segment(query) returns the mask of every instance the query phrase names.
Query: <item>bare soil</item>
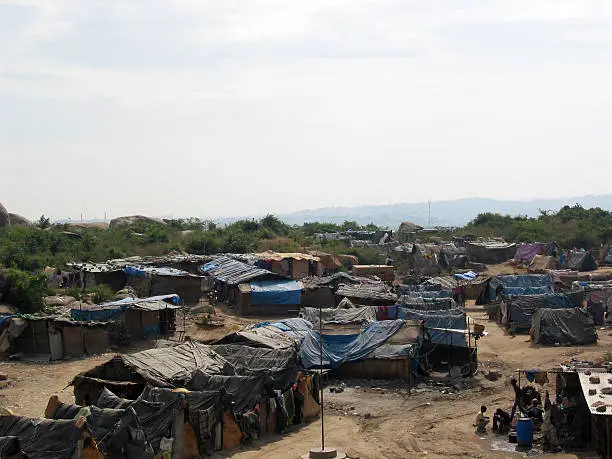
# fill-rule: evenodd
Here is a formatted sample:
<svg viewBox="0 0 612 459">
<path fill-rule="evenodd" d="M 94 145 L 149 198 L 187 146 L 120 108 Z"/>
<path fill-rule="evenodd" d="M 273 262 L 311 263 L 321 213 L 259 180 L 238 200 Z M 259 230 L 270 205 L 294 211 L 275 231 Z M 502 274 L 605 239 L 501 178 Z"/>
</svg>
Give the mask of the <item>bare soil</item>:
<svg viewBox="0 0 612 459">
<path fill-rule="evenodd" d="M 472 422 L 481 404 L 488 406 L 491 412 L 498 407 L 511 409 L 513 394 L 508 382 L 517 369 L 554 369 L 561 363 L 576 359 L 594 361 L 601 360 L 606 350 L 612 349 L 612 330 L 598 330 L 599 340 L 597 345 L 581 347 L 543 347 L 531 345 L 528 336 L 522 335 L 511 337 L 493 322 L 488 322 L 485 312 L 472 312 L 471 316 L 478 322 L 486 325 L 489 335 L 479 340 L 480 369 L 476 376 L 469 379 L 451 380 L 440 374 L 435 383 L 425 385 L 408 395 L 408 386 L 398 382 L 368 381 L 330 381 L 332 386 L 346 384 L 342 393 L 325 392 L 325 410 L 326 444 L 350 451 L 362 459 L 395 458 L 441 458 L 457 456 L 476 458 L 521 457 L 520 453 L 508 451 L 505 439 L 490 432 L 482 436 L 475 434 Z M 67 386 L 75 375 L 108 360 L 114 354 L 104 354 L 83 359 L 50 363 L 0 362 L 0 372 L 6 373 L 9 379 L 0 390 L 0 407 L 8 408 L 16 414 L 33 417 L 41 416 L 51 395 L 57 394 L 62 401 L 73 402 L 72 388 Z M 216 457 L 287 459 L 299 457 L 313 447 L 320 446 L 321 436 L 321 419 L 308 424 L 293 428 L 284 436 L 272 436 L 236 450 L 224 452 Z M 232 317 L 231 311 L 220 311 L 218 318 L 226 321 L 229 329 L 247 323 L 252 320 Z M 503 374 L 497 381 L 490 381 L 484 377 L 490 370 Z M 555 455 L 550 457 L 596 457 L 584 453 L 580 455 Z M 550 378 L 552 383 L 544 387 L 553 390 L 554 378 Z"/>
</svg>

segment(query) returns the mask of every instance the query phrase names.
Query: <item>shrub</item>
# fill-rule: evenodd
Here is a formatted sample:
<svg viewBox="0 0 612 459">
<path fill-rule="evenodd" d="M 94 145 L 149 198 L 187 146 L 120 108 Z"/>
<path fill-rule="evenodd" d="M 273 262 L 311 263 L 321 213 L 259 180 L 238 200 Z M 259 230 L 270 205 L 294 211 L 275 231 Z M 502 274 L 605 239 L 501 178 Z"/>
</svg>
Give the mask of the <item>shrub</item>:
<svg viewBox="0 0 612 459">
<path fill-rule="evenodd" d="M 43 298 L 46 294 L 47 290 L 47 279 L 45 275 L 41 274 L 36 274 L 32 275 L 27 272 L 12 268 L 5 271 L 4 273 L 8 286 L 5 301 L 23 312 L 32 313 L 42 310 L 44 306 Z"/>
<path fill-rule="evenodd" d="M 89 287 L 85 289 L 85 294 L 92 294 L 92 301 L 95 303 L 100 303 L 112 300 L 114 297 L 115 293 L 111 287 L 105 284 L 100 284 L 95 286 Z"/>
</svg>

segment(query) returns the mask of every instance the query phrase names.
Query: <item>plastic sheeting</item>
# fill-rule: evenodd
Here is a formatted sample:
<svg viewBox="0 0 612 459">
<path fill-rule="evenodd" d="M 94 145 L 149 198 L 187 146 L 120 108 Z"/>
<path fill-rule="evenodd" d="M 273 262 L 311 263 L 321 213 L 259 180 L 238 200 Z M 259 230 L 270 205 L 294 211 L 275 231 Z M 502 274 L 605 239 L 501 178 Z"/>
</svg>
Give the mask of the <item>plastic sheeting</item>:
<svg viewBox="0 0 612 459">
<path fill-rule="evenodd" d="M 461 280 L 466 280 L 470 281 L 475 279 L 479 275 L 473 271 L 469 271 L 465 273 L 459 273 L 453 274 L 453 278 L 454 277 Z"/>
<path fill-rule="evenodd" d="M 568 269 L 577 271 L 581 272 L 588 271 L 592 271 L 597 269 L 597 264 L 591 253 L 586 251 L 572 251 L 568 254 L 563 267 Z"/>
<path fill-rule="evenodd" d="M 489 284 L 489 294 L 491 302 L 497 300 L 497 290 L 501 287 L 502 294 L 513 294 L 507 292 L 514 292 L 514 294 L 530 294 L 553 293 L 553 280 L 550 275 L 532 274 L 530 275 L 515 275 L 495 276 L 490 279 Z M 511 290 L 515 288 L 520 288 L 525 290 Z"/>
<path fill-rule="evenodd" d="M 565 309 L 554 309 L 542 308 L 534 311 L 533 318 L 534 340 L 536 344 L 555 345 L 557 344 L 566 346 L 577 345 L 583 345 L 596 343 L 597 337 L 593 320 L 590 314 L 584 310 L 579 308 Z"/>
<path fill-rule="evenodd" d="M 327 368 L 337 368 L 347 362 L 365 359 L 376 349 L 383 344 L 405 324 L 404 320 L 392 320 L 373 323 L 368 326 L 359 334 L 339 335 L 320 335 L 318 331 L 312 330 L 303 341 L 300 351 L 300 357 L 304 368 L 321 368 L 320 346 L 322 341 L 322 367 Z"/>
<path fill-rule="evenodd" d="M 467 328 L 466 314 L 460 310 L 432 311 L 419 311 L 401 308 L 402 317 L 413 320 L 422 320 L 430 336 L 432 343 L 442 345 L 451 345 L 461 347 L 467 347 L 464 330 Z M 432 330 L 432 328 L 441 328 L 446 329 L 461 330 L 461 332 L 455 332 L 440 330 Z"/>
<path fill-rule="evenodd" d="M 76 427 L 76 420 L 61 420 L 33 419 L 16 416 L 0 416 L 0 436 L 4 437 L 9 436 L 17 437 L 26 456 L 33 459 L 71 459 L 76 451 L 78 441 L 82 434 L 83 430 Z"/>
<path fill-rule="evenodd" d="M 316 329 L 319 325 L 319 315 L 321 315 L 324 324 L 332 323 L 335 324 L 369 324 L 377 321 L 377 313 L 378 307 L 372 306 L 365 306 L 360 308 L 343 309 L 329 308 L 322 309 L 306 307 L 302 309 L 300 313 L 303 318 L 313 324 Z"/>
<path fill-rule="evenodd" d="M 542 308 L 560 309 L 567 308 L 574 308 L 573 304 L 565 294 L 557 293 L 552 294 L 532 295 L 513 297 L 502 305 L 501 309 L 502 315 L 502 323 L 507 326 L 512 326 L 517 330 L 522 329 L 530 330 L 532 322 L 532 316 L 535 310 Z"/>
<path fill-rule="evenodd" d="M 302 282 L 291 280 L 267 280 L 265 281 L 254 281 L 250 284 L 252 292 L 251 295 L 251 305 L 297 305 L 301 303 Z"/>
</svg>

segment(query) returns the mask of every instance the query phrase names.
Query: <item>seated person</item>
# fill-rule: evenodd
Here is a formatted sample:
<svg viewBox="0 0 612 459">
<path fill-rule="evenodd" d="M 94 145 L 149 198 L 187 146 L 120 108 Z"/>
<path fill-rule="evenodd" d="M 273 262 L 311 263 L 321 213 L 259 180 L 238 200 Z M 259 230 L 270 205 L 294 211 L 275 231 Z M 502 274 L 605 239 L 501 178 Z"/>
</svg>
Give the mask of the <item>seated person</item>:
<svg viewBox="0 0 612 459">
<path fill-rule="evenodd" d="M 543 410 L 539 405 L 537 399 L 533 399 L 531 405 L 528 409 L 526 414 L 531 418 L 535 426 L 541 426 L 543 422 Z"/>
<path fill-rule="evenodd" d="M 497 432 L 502 433 L 509 431 L 511 422 L 510 415 L 509 413 L 500 408 L 498 408 L 494 414 L 493 421 L 493 431 Z"/>
<path fill-rule="evenodd" d="M 490 422 L 490 418 L 485 415 L 485 414 L 487 410 L 486 406 L 481 406 L 481 408 L 476 417 L 475 421 L 473 425 L 475 427 L 477 427 L 477 431 L 482 433 L 486 432 L 486 425 Z"/>
</svg>

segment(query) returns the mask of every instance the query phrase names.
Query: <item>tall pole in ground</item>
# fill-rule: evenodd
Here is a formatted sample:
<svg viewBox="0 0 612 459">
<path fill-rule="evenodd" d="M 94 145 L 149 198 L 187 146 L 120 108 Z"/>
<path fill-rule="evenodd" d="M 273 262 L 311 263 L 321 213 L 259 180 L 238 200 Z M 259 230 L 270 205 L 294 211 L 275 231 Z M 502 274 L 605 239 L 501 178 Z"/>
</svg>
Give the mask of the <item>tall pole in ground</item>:
<svg viewBox="0 0 612 459">
<path fill-rule="evenodd" d="M 323 354 L 322 321 L 322 307 L 320 304 L 319 309 L 319 323 L 320 363 L 320 393 L 321 415 L 321 450 L 323 451 L 325 448 L 324 421 L 324 411 L 323 396 L 324 392 L 323 383 Z"/>
</svg>

